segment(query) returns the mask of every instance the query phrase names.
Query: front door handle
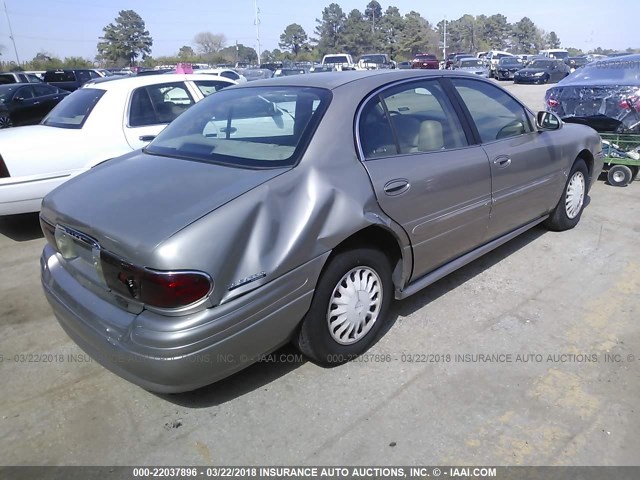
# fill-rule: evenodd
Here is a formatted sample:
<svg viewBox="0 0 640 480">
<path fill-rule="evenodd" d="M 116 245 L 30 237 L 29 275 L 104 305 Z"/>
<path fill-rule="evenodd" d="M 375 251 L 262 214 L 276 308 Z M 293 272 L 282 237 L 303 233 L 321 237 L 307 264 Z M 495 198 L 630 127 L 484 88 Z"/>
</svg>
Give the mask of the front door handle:
<svg viewBox="0 0 640 480">
<path fill-rule="evenodd" d="M 392 196 L 399 195 L 405 192 L 410 188 L 410 184 L 408 180 L 404 179 L 395 179 L 386 183 L 383 188 L 386 194 Z"/>
<path fill-rule="evenodd" d="M 512 161 L 510 157 L 506 156 L 498 156 L 494 161 L 493 163 L 499 168 L 504 168 L 508 167 L 511 163 Z"/>
<path fill-rule="evenodd" d="M 156 135 L 143 135 L 139 137 L 139 140 L 143 142 L 150 142 L 156 138 Z"/>
</svg>

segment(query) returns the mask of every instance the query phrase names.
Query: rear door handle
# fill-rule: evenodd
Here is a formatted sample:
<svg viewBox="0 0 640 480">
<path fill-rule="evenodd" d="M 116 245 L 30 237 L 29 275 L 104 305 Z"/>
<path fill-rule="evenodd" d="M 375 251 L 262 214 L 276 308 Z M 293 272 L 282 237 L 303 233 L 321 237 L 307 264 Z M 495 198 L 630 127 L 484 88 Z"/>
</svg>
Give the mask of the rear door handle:
<svg viewBox="0 0 640 480">
<path fill-rule="evenodd" d="M 150 142 L 156 138 L 156 135 L 144 135 L 139 137 L 139 140 L 145 142 Z"/>
<path fill-rule="evenodd" d="M 510 157 L 506 156 L 500 156 L 495 159 L 493 163 L 499 168 L 504 168 L 508 167 L 511 163 L 512 161 Z"/>
<path fill-rule="evenodd" d="M 400 195 L 405 192 L 410 188 L 410 184 L 408 180 L 404 179 L 395 179 L 386 183 L 383 188 L 385 193 L 390 196 Z"/>
</svg>

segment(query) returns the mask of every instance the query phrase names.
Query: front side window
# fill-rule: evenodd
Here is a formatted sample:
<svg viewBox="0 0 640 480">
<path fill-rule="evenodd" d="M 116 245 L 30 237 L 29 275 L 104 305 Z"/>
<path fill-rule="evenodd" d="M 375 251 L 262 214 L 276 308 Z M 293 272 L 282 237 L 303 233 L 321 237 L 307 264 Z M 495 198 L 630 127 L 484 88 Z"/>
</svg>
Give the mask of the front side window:
<svg viewBox="0 0 640 480">
<path fill-rule="evenodd" d="M 83 88 L 76 91 L 65 97 L 45 118 L 41 123 L 44 125 L 62 128 L 81 129 L 95 106 L 105 93 L 104 90 L 93 88 Z"/>
<path fill-rule="evenodd" d="M 365 159 L 369 159 L 398 154 L 407 154 L 437 151 L 462 147 L 468 145 L 458 118 L 438 81 L 433 80 L 408 83 L 389 88 L 364 108 L 360 118 L 359 133 Z"/>
<path fill-rule="evenodd" d="M 44 84 L 40 84 L 38 85 L 34 85 L 33 87 L 35 92 L 35 96 L 38 97 L 57 94 L 58 92 L 57 88 Z"/>
<path fill-rule="evenodd" d="M 531 132 L 533 131 L 529 118 L 523 106 L 499 88 L 489 83 L 464 79 L 453 79 L 452 81 L 456 89 L 462 98 L 474 122 L 483 143 L 490 142 Z"/>
<path fill-rule="evenodd" d="M 131 97 L 129 112 L 129 127 L 136 127 L 169 123 L 186 111 L 194 102 L 194 101 L 183 82 L 172 82 L 163 84 L 153 85 L 137 88 L 133 93 Z"/>
<path fill-rule="evenodd" d="M 263 168 L 289 166 L 296 162 L 330 101 L 331 95 L 328 90 L 302 87 L 256 87 L 224 90 L 201 101 L 169 126 L 145 149 L 146 153 L 207 162 L 227 164 L 243 167 Z"/>
<path fill-rule="evenodd" d="M 25 100 L 34 98 L 34 94 L 33 87 L 29 86 L 27 87 L 23 87 L 19 89 L 16 93 L 14 97 L 14 100 Z"/>
</svg>

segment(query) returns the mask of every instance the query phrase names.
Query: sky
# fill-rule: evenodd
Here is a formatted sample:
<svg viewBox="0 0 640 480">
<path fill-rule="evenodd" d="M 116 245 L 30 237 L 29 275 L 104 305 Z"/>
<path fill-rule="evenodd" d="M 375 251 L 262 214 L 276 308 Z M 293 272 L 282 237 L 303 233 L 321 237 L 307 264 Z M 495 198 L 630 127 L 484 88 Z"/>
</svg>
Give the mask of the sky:
<svg viewBox="0 0 640 480">
<path fill-rule="evenodd" d="M 96 53 L 96 44 L 104 26 L 114 21 L 120 10 L 132 9 L 142 17 L 153 39 L 152 56 L 175 55 L 182 45 L 191 45 L 195 34 L 202 31 L 225 34 L 228 46 L 236 42 L 257 48 L 254 0 L 124 0 L 30 0 L 26 2 L 15 0 L 4 0 L 13 31 L 20 61 L 30 60 L 39 52 L 43 51 L 58 57 L 79 56 L 92 60 Z M 640 16 L 640 0 L 615 0 L 610 2 L 612 14 L 606 15 L 602 6 L 605 2 L 589 2 L 585 0 L 479 1 L 449 0 L 445 1 L 423 0 L 399 0 L 388 2 L 378 0 L 384 10 L 390 5 L 397 6 L 403 15 L 414 9 L 433 24 L 443 19 L 454 20 L 465 14 L 489 16 L 498 13 L 505 15 L 509 22 L 515 22 L 526 16 L 532 19 L 537 26 L 548 32 L 555 31 L 560 38 L 563 47 L 574 47 L 586 50 L 599 47 L 623 50 L 629 47 L 640 48 L 637 20 Z M 288 24 L 299 23 L 311 37 L 324 8 L 330 4 L 332 0 L 256 0 L 259 9 L 261 50 L 277 48 L 280 35 Z M 2 48 L 2 61 L 16 60 L 4 7 L 0 14 L 0 44 Z M 356 7 L 363 12 L 369 0 L 334 0 L 347 13 Z"/>
</svg>

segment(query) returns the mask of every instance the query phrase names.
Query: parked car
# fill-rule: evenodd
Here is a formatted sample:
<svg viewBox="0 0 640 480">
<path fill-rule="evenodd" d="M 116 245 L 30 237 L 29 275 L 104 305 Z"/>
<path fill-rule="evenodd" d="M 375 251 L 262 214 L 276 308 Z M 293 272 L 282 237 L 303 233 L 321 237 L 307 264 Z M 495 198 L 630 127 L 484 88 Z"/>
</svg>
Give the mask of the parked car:
<svg viewBox="0 0 640 480">
<path fill-rule="evenodd" d="M 248 81 L 252 81 L 262 79 L 272 78 L 275 72 L 269 69 L 263 68 L 239 68 L 236 72 L 245 77 Z"/>
<path fill-rule="evenodd" d="M 247 79 L 242 75 L 230 68 L 214 68 L 210 69 L 202 69 L 194 70 L 193 74 L 202 74 L 215 75 L 232 80 L 238 83 L 246 83 Z"/>
<path fill-rule="evenodd" d="M 356 66 L 351 55 L 349 54 L 339 53 L 341 54 L 330 54 L 324 55 L 321 65 L 323 67 L 341 71 L 345 70 L 354 70 Z"/>
<path fill-rule="evenodd" d="M 90 80 L 103 77 L 99 73 L 92 69 L 59 69 L 55 70 L 47 70 L 44 75 L 44 82 L 48 83 L 53 86 L 69 91 L 74 91 L 81 87 L 85 83 Z"/>
<path fill-rule="evenodd" d="M 386 69 L 393 69 L 397 67 L 394 62 L 390 60 L 389 56 L 386 54 L 366 54 L 361 56 L 359 60 L 357 65 L 359 69 L 367 70 Z"/>
<path fill-rule="evenodd" d="M 412 62 L 408 61 L 402 61 L 397 63 L 397 68 L 400 69 L 411 69 L 412 67 Z"/>
<path fill-rule="evenodd" d="M 23 72 L 2 72 L 0 75 L 0 85 L 8 84 L 21 83 L 42 83 L 42 80 L 34 74 Z"/>
<path fill-rule="evenodd" d="M 499 59 L 498 63 L 494 71 L 494 77 L 498 80 L 506 80 L 513 79 L 516 72 L 524 67 L 524 63 L 522 59 L 514 56 L 507 56 Z"/>
<path fill-rule="evenodd" d="M 322 365 L 338 365 L 366 351 L 385 328 L 392 298 L 403 299 L 539 223 L 557 231 L 571 229 L 579 222 L 588 192 L 602 166 L 600 136 L 581 125 L 564 125 L 552 112 L 535 115 L 517 99 L 491 81 L 456 72 L 356 71 L 258 81 L 221 91 L 199 103 L 169 125 L 147 148 L 97 166 L 60 187 L 45 197 L 40 219 L 47 241 L 41 260 L 43 289 L 62 327 L 88 354 L 119 375 L 150 390 L 164 392 L 192 390 L 238 371 L 291 340 L 310 358 Z"/>
<path fill-rule="evenodd" d="M 432 54 L 419 53 L 414 56 L 412 63 L 412 69 L 439 69 L 439 64 L 438 60 L 436 56 Z"/>
<path fill-rule="evenodd" d="M 481 59 L 470 57 L 472 58 L 464 58 L 457 63 L 455 70 L 458 70 L 466 72 L 475 74 L 485 78 L 489 78 L 489 70 L 485 62 Z"/>
<path fill-rule="evenodd" d="M 577 70 L 546 92 L 545 99 L 548 110 L 558 115 L 566 122 L 586 124 L 600 132 L 611 132 L 640 134 L 640 67 L 640 55 L 637 54 L 597 61 Z"/>
<path fill-rule="evenodd" d="M 575 56 L 573 57 L 568 57 L 564 60 L 571 72 L 572 72 L 579 68 L 584 66 L 589 63 L 587 56 Z"/>
<path fill-rule="evenodd" d="M 34 125 L 40 122 L 48 112 L 64 98 L 70 93 L 44 83 L 34 84 L 15 83 L 17 84 L 0 85 L 0 129 L 16 126 L 29 125 Z"/>
<path fill-rule="evenodd" d="M 525 68 L 517 71 L 514 76 L 514 83 L 537 83 L 542 84 L 551 83 L 555 83 L 561 80 L 570 74 L 570 69 L 563 60 L 547 59 L 540 59 L 535 61 Z"/>
<path fill-rule="evenodd" d="M 485 59 L 488 63 L 490 70 L 490 76 L 495 78 L 496 74 L 496 70 L 498 63 L 501 58 L 508 57 L 514 57 L 514 55 L 510 53 L 502 51 L 496 50 L 492 50 L 487 53 Z"/>
<path fill-rule="evenodd" d="M 454 52 L 447 54 L 447 55 L 444 61 L 444 68 L 447 69 L 453 69 L 453 67 L 456 57 L 462 56 L 466 56 L 470 57 L 474 56 L 464 52 Z"/>
<path fill-rule="evenodd" d="M 452 69 L 456 69 L 459 65 L 461 60 L 469 58 L 473 59 L 477 58 L 475 56 L 468 54 L 458 54 L 453 57 L 452 62 L 450 68 Z"/>
<path fill-rule="evenodd" d="M 543 50 L 539 50 L 541 51 L 537 54 L 548 58 L 564 60 L 569 57 L 569 52 L 565 49 L 547 49 Z"/>
<path fill-rule="evenodd" d="M 67 180 L 99 163 L 143 147 L 169 123 L 197 101 L 222 88 L 237 83 L 231 80 L 215 76 L 195 75 L 159 75 L 144 77 L 127 77 L 95 84 L 79 89 L 67 96 L 37 125 L 0 130 L 0 215 L 4 215 L 39 211 L 43 196 Z"/>
<path fill-rule="evenodd" d="M 277 70 L 273 73 L 273 77 L 291 76 L 296 75 L 305 74 L 305 70 L 304 69 L 294 68 L 283 68 Z"/>
</svg>

